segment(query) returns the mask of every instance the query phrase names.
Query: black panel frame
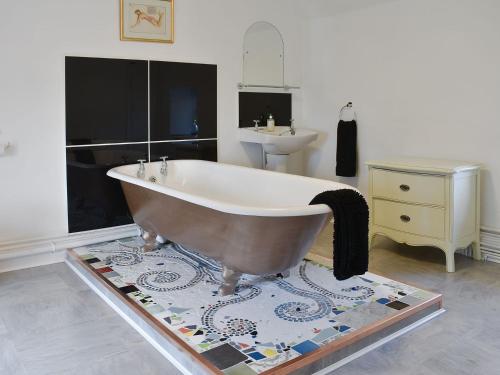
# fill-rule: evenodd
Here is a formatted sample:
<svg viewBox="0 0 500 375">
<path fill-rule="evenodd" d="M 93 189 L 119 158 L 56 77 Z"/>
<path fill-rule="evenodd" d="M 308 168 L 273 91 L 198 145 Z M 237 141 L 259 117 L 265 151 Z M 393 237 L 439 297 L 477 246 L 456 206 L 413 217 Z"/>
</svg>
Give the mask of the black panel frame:
<svg viewBox="0 0 500 375">
<path fill-rule="evenodd" d="M 217 152 L 217 140 L 208 140 L 198 141 L 195 140 L 191 141 L 184 141 L 168 142 L 152 143 L 150 151 L 151 162 L 159 161 L 162 156 L 168 156 L 169 160 L 186 159 L 192 159 L 214 161 L 218 161 Z"/>
<path fill-rule="evenodd" d="M 217 65 L 188 63 L 150 61 L 150 141 L 156 141 L 205 138 L 217 138 Z"/>
<path fill-rule="evenodd" d="M 78 147 L 66 148 L 67 172 L 68 225 L 70 233 L 133 223 L 119 181 L 106 175 L 107 171 L 112 168 L 123 165 L 135 163 L 139 159 L 146 159 L 148 152 L 148 144 L 132 144 L 128 145 Z"/>
<path fill-rule="evenodd" d="M 74 57 L 68 56 L 65 60 L 66 118 L 66 145 L 77 145 L 140 142 L 148 140 L 148 62 L 143 60 L 133 60 L 81 57 Z"/>
</svg>

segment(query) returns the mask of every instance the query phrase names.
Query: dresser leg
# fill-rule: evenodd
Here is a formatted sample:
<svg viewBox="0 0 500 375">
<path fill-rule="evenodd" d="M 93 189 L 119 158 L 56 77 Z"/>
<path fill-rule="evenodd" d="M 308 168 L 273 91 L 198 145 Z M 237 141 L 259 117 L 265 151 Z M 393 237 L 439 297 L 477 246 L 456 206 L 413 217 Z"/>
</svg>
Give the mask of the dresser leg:
<svg viewBox="0 0 500 375">
<path fill-rule="evenodd" d="M 455 249 L 453 248 L 454 249 L 449 249 L 445 251 L 446 259 L 446 266 L 447 272 L 455 272 Z"/>
</svg>

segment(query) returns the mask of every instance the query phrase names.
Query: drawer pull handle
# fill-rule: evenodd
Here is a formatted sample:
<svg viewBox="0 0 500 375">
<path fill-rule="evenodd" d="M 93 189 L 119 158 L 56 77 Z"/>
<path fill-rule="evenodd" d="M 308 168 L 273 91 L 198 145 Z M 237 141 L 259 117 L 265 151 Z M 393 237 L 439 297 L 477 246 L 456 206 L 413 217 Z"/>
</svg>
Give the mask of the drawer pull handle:
<svg viewBox="0 0 500 375">
<path fill-rule="evenodd" d="M 411 218 L 407 215 L 401 215 L 400 217 L 401 221 L 406 222 L 404 223 L 410 222 Z"/>
<path fill-rule="evenodd" d="M 410 190 L 410 189 L 409 185 L 403 184 L 402 184 L 399 186 L 402 191 L 406 192 Z"/>
</svg>

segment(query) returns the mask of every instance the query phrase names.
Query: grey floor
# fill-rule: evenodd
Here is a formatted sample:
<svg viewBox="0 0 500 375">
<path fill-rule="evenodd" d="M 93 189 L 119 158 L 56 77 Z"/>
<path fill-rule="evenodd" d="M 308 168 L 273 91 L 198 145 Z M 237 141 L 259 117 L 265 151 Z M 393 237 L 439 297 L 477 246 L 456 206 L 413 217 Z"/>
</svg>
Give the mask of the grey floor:
<svg viewBox="0 0 500 375">
<path fill-rule="evenodd" d="M 107 374 L 145 374 L 178 374 L 177 370 L 91 291 L 64 263 L 0 274 L 0 374 Z M 500 374 L 500 264 L 478 262 L 457 254 L 457 273 L 451 274 L 444 273 L 444 255 L 435 249 L 402 247 L 386 241 L 376 241 L 371 253 L 370 271 L 424 288 L 440 292 L 444 295 L 447 312 L 434 320 L 335 371 L 334 375 L 394 374 Z M 328 253 L 329 236 L 325 236 L 323 252 Z"/>
</svg>

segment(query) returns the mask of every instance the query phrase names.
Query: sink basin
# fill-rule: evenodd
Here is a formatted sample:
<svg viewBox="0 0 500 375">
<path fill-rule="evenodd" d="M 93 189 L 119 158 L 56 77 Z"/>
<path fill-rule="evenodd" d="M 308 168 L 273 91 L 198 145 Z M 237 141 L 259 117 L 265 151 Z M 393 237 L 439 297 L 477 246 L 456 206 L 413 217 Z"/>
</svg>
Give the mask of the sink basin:
<svg viewBox="0 0 500 375">
<path fill-rule="evenodd" d="M 312 130 L 300 128 L 296 128 L 296 135 L 291 135 L 289 127 L 283 126 L 276 126 L 274 131 L 270 132 L 265 128 L 261 128 L 257 131 L 253 128 L 240 128 L 240 141 L 250 143 L 255 143 L 262 144 L 263 149 L 267 154 L 276 155 L 287 155 L 298 151 L 308 144 L 317 139 L 318 133 Z"/>
</svg>

